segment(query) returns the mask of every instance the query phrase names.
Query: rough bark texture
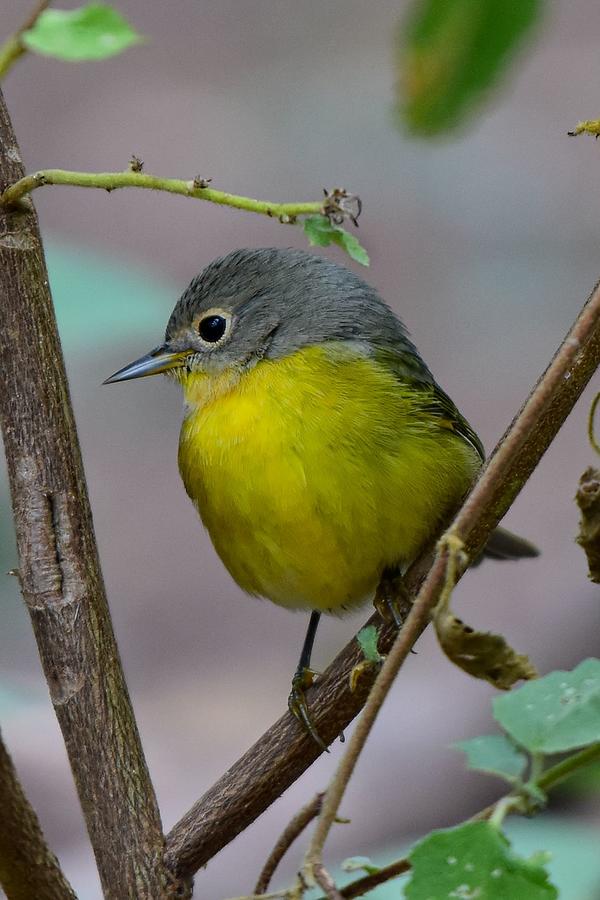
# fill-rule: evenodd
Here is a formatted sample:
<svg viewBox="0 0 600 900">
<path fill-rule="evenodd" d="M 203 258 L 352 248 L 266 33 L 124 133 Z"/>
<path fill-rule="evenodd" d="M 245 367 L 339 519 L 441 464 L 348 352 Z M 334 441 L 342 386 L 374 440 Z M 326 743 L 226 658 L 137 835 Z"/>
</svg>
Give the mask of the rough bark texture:
<svg viewBox="0 0 600 900">
<path fill-rule="evenodd" d="M 477 558 L 491 531 L 505 514 L 550 444 L 600 363 L 600 285 L 597 285 L 543 376 L 499 443 L 477 483 L 455 518 L 452 528 L 463 540 L 473 559 Z M 289 715 L 284 715 L 200 798 L 167 835 L 167 860 L 170 867 L 182 875 L 193 873 L 250 824 L 307 769 L 321 752 L 314 741 L 301 733 L 298 723 Z M 377 672 L 366 670 L 354 693 L 349 688 L 349 674 L 362 657 L 354 639 L 344 649 L 308 693 L 311 715 L 321 737 L 328 744 L 352 721 L 364 704 Z M 439 555 L 428 575 L 428 559 L 424 556 L 407 574 L 406 587 L 414 596 L 425 580 L 428 592 L 438 595 L 446 576 L 446 559 Z M 429 610 L 422 604 L 418 615 L 417 604 L 409 614 L 406 626 L 418 617 L 419 634 L 429 622 Z M 381 630 L 378 645 L 381 653 L 388 653 L 396 636 L 395 631 L 388 626 Z M 381 625 L 376 615 L 368 623 Z"/>
<path fill-rule="evenodd" d="M 10 210 L 0 208 L 0 411 L 16 527 L 21 590 L 30 614 L 52 701 L 61 727 L 106 897 L 115 899 L 168 897 L 177 887 L 169 883 L 162 861 L 163 839 L 159 813 L 142 750 L 114 638 L 97 553 L 83 470 L 35 212 L 29 200 Z M 0 93 L 0 183 L 3 188 L 23 175 L 19 152 L 4 102 Z"/>
<path fill-rule="evenodd" d="M 76 895 L 63 875 L 57 860 L 46 844 L 36 815 L 29 803 L 18 780 L 17 775 L 5 745 L 0 736 L 0 884 L 9 900 L 76 900 Z"/>
</svg>

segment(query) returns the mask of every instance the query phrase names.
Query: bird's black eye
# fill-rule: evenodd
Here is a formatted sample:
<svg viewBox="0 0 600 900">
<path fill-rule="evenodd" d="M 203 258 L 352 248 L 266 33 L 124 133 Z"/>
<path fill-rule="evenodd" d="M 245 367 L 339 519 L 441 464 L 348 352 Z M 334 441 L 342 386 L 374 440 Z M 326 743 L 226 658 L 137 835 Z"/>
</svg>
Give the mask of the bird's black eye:
<svg viewBox="0 0 600 900">
<path fill-rule="evenodd" d="M 224 335 L 227 328 L 227 320 L 224 316 L 214 314 L 207 316 L 200 320 L 198 327 L 198 331 L 201 338 L 208 343 L 217 343 Z"/>
</svg>

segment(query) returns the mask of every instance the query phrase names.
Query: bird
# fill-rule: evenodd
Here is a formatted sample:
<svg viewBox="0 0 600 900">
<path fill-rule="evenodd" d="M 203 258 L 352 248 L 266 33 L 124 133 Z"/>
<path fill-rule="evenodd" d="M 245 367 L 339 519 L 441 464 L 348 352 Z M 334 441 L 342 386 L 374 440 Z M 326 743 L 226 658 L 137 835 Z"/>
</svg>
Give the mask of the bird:
<svg viewBox="0 0 600 900">
<path fill-rule="evenodd" d="M 381 577 L 402 573 L 436 535 L 471 488 L 486 457 L 477 434 L 432 375 L 400 319 L 373 288 L 348 269 L 321 256 L 295 249 L 238 249 L 211 262 L 187 287 L 170 315 L 163 343 L 106 379 L 105 385 L 164 372 L 183 388 L 184 407 L 177 460 L 182 480 L 222 562 L 242 590 L 287 608 L 310 612 L 309 626 L 292 683 L 288 707 L 324 750 L 310 716 L 304 692 L 313 679 L 310 658 L 321 613 L 339 615 L 372 600 Z M 496 529 L 483 553 L 501 560 L 537 556 L 537 547 L 504 529 Z"/>
</svg>

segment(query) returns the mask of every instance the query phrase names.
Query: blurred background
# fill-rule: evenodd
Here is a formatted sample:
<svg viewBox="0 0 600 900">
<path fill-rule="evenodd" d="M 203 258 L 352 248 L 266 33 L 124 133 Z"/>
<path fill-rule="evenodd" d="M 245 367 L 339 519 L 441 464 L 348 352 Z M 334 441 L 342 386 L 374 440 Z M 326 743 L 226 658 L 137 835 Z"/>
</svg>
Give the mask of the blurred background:
<svg viewBox="0 0 600 900">
<path fill-rule="evenodd" d="M 502 85 L 470 125 L 435 144 L 403 135 L 393 117 L 394 33 L 409 4 L 400 2 L 264 0 L 160 3 L 120 0 L 119 9 L 149 41 L 108 62 L 73 65 L 30 56 L 9 73 L 4 88 L 27 169 L 52 167 L 92 171 L 124 170 L 132 153 L 143 158 L 147 172 L 184 178 L 211 177 L 216 188 L 275 201 L 319 199 L 322 188 L 341 185 L 361 196 L 364 206 L 359 236 L 371 255 L 370 270 L 354 265 L 335 247 L 329 254 L 367 278 L 401 315 L 435 375 L 491 449 L 543 369 L 600 274 L 600 146 L 591 139 L 566 137 L 578 119 L 600 115 L 600 8 L 591 0 L 551 5 Z M 217 558 L 179 481 L 176 459 L 181 403 L 177 387 L 161 378 L 102 388 L 101 380 L 160 341 L 170 310 L 190 279 L 214 257 L 241 246 L 306 246 L 301 230 L 253 215 L 168 195 L 46 187 L 36 194 L 113 619 L 147 755 L 167 830 L 284 709 L 307 618 L 242 595 Z M 489 707 L 495 690 L 453 668 L 426 634 L 404 668 L 363 755 L 342 810 L 354 823 L 337 827 L 328 846 L 330 860 L 363 853 L 383 860 L 432 827 L 454 824 L 497 796 L 498 786 L 482 775 L 467 773 L 451 742 L 494 730 Z M 473 625 L 501 632 L 544 673 L 599 653 L 599 590 L 587 581 L 584 554 L 574 543 L 578 520 L 573 498 L 580 472 L 594 460 L 586 438 L 586 418 L 596 378 L 511 511 L 506 523 L 541 546 L 542 558 L 513 565 L 487 564 L 465 577 L 456 595 L 457 611 Z M 15 579 L 0 575 L 0 718 L 3 734 L 51 844 L 83 900 L 101 896 L 65 753 Z M 249 892 L 268 852 L 287 821 L 329 779 L 342 749 L 338 743 L 254 825 L 218 855 L 198 877 L 197 894 L 210 900 Z M 518 824 L 520 848 L 554 850 L 553 873 L 569 868 L 572 899 L 600 896 L 600 875 L 590 865 L 600 832 L 596 802 L 569 791 L 553 802 L 548 819 Z M 323 623 L 313 662 L 323 669 L 366 618 L 368 613 Z M 16 565 L 5 473 L 1 473 L 0 573 Z M 0 9 L 0 33 L 7 36 L 24 21 L 33 3 L 19 0 Z M 273 884 L 285 884 L 301 860 L 302 840 L 291 852 Z"/>
</svg>

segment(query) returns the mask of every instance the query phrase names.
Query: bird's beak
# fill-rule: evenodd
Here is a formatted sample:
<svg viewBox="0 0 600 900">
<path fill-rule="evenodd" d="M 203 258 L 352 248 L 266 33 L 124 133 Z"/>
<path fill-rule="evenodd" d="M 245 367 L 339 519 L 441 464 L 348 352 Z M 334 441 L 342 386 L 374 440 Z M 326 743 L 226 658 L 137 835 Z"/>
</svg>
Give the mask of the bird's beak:
<svg viewBox="0 0 600 900">
<path fill-rule="evenodd" d="M 184 365 L 185 359 L 190 355 L 190 351 L 182 351 L 176 352 L 170 351 L 166 346 L 162 345 L 119 370 L 104 381 L 103 385 L 157 374 Z"/>
</svg>

